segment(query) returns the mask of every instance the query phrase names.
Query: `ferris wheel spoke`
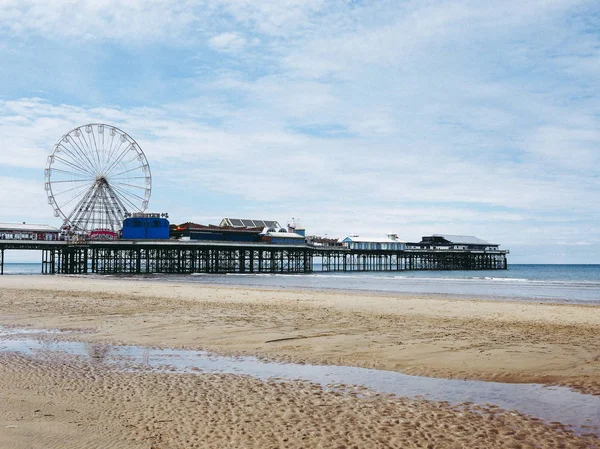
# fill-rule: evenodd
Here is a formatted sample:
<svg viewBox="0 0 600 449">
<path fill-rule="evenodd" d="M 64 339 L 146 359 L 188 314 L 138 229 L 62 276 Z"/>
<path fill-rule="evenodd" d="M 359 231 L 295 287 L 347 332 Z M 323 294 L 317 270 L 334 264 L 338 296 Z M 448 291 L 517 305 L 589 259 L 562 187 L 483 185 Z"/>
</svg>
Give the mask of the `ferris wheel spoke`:
<svg viewBox="0 0 600 449">
<path fill-rule="evenodd" d="M 128 196 L 136 198 L 140 200 L 141 201 L 145 201 L 145 198 L 142 197 L 132 192 L 128 191 L 122 187 L 116 187 L 114 184 L 116 183 L 113 183 L 113 187 L 116 191 L 118 189 Z"/>
<path fill-rule="evenodd" d="M 145 190 L 146 188 L 145 186 L 141 186 L 127 183 L 119 182 L 112 182 L 111 185 L 120 185 L 126 187 L 130 187 Z"/>
<path fill-rule="evenodd" d="M 110 133 L 110 131 L 105 128 L 104 132 L 102 134 L 102 139 L 103 159 L 102 164 L 103 172 L 109 160 L 109 159 L 112 147 L 111 143 L 113 138 L 111 136 L 109 139 L 107 135 L 106 137 L 107 132 Z"/>
<path fill-rule="evenodd" d="M 93 175 L 94 168 L 93 165 L 90 165 L 90 161 L 84 149 L 79 146 L 75 140 L 73 136 L 67 139 L 67 143 L 71 146 L 72 150 L 78 156 L 72 155 L 79 163 L 88 168 Z M 67 148 L 64 145 L 62 146 Z"/>
<path fill-rule="evenodd" d="M 138 200 L 143 202 L 144 200 L 145 202 L 145 198 L 141 197 L 140 196 L 128 191 L 121 187 L 115 186 L 113 184 L 113 189 L 118 193 L 124 198 L 127 198 L 134 202 L 133 205 Z"/>
<path fill-rule="evenodd" d="M 92 131 L 88 132 L 87 132 L 87 128 L 84 135 L 83 131 L 81 134 L 81 138 L 85 145 L 88 151 L 88 153 L 91 159 L 96 165 L 98 171 L 98 173 L 100 168 L 98 164 L 97 165 L 98 160 L 99 162 L 97 153 L 94 149 L 92 145 Z M 86 136 L 87 133 L 87 137 Z"/>
<path fill-rule="evenodd" d="M 120 185 L 126 187 L 131 187 L 135 189 L 139 189 L 146 190 L 146 186 L 140 186 L 133 184 L 129 184 L 125 182 L 114 182 L 113 180 L 112 184 L 114 185 L 115 184 Z"/>
<path fill-rule="evenodd" d="M 66 152 L 73 160 L 84 168 L 86 167 L 86 162 L 83 156 L 78 148 L 70 141 L 68 142 L 72 148 L 67 147 L 63 142 L 58 144 L 62 149 L 62 151 Z"/>
<path fill-rule="evenodd" d="M 118 194 L 119 198 L 131 205 L 135 210 L 141 210 L 141 209 L 132 199 L 128 198 L 134 194 L 127 192 L 122 189 L 117 187 L 113 187 L 114 191 Z"/>
<path fill-rule="evenodd" d="M 76 180 L 60 180 L 52 181 L 53 184 L 63 183 L 67 183 L 84 182 L 88 183 L 92 180 L 88 179 L 80 179 Z"/>
<path fill-rule="evenodd" d="M 102 154 L 104 149 L 100 144 L 99 146 L 99 135 L 97 136 L 93 131 L 91 134 L 95 149 L 95 151 L 98 162 L 99 167 L 102 168 L 103 164 L 102 158 Z"/>
<path fill-rule="evenodd" d="M 93 131 L 93 126 L 92 128 L 92 132 L 90 132 L 91 138 L 90 140 L 93 140 L 94 145 L 95 149 L 95 153 L 100 167 L 102 166 L 102 164 L 100 160 L 100 154 L 96 140 L 96 139 L 95 135 Z"/>
<path fill-rule="evenodd" d="M 53 191 L 53 197 L 57 197 L 62 196 L 68 193 L 74 192 L 73 194 L 77 196 L 80 196 L 82 189 L 85 193 L 86 190 L 84 186 L 76 186 L 69 189 L 63 190 L 58 190 L 55 194 Z"/>
<path fill-rule="evenodd" d="M 82 146 L 78 145 L 75 141 L 75 145 L 77 145 L 82 151 L 90 165 L 96 173 L 100 173 L 99 172 L 98 168 L 95 163 L 92 159 L 89 154 L 89 148 L 86 144 L 85 146 L 85 141 L 82 137 L 83 132 L 79 131 L 79 136 L 75 136 L 79 139 L 79 142 Z"/>
<path fill-rule="evenodd" d="M 99 172 L 100 173 L 101 173 L 102 165 L 100 158 L 99 150 L 98 150 L 95 138 L 95 135 L 92 127 L 92 131 L 89 134 L 87 139 L 86 140 L 90 149 L 91 154 L 97 165 Z"/>
<path fill-rule="evenodd" d="M 72 139 L 72 144 L 73 150 L 77 152 L 78 158 L 76 159 L 78 163 L 82 165 L 92 176 L 96 176 L 97 172 L 95 166 L 91 163 L 89 158 L 84 149 L 83 149 Z"/>
<path fill-rule="evenodd" d="M 59 193 L 54 193 L 53 196 L 55 197 L 63 195 L 77 190 L 77 191 L 81 191 L 82 190 L 82 186 L 76 186 L 69 189 L 62 191 L 57 192 Z M 89 188 L 93 188 L 93 183 L 92 186 Z M 83 190 L 84 192 L 87 190 Z M 78 196 L 80 193 L 77 194 L 77 195 Z"/>
<path fill-rule="evenodd" d="M 87 125 L 82 133 L 81 130 L 79 134 L 80 143 L 82 143 L 82 147 L 86 148 L 87 150 L 86 155 L 87 153 L 94 162 L 95 162 L 95 153 L 91 140 L 92 131 L 91 129 L 88 133 L 87 129 Z"/>
<path fill-rule="evenodd" d="M 102 149 L 103 150 L 102 155 L 105 156 L 106 152 L 105 146 L 104 143 L 104 137 L 105 135 L 104 128 L 101 128 L 104 130 L 100 133 L 100 130 L 99 132 L 99 141 L 101 138 L 101 142 L 100 146 Z"/>
<path fill-rule="evenodd" d="M 128 140 L 121 137 L 117 138 L 117 142 L 115 142 L 115 137 L 119 134 L 115 132 L 115 135 L 112 136 L 111 139 L 110 151 L 108 157 L 107 164 L 104 168 L 106 171 L 109 167 L 109 164 L 111 164 L 114 156 L 120 152 L 125 143 L 127 148 L 130 144 Z"/>
<path fill-rule="evenodd" d="M 109 151 L 107 157 L 107 159 L 105 165 L 103 165 L 103 169 L 106 173 L 106 170 L 111 162 L 113 153 L 118 150 L 116 149 L 121 147 L 123 142 L 119 139 L 118 139 L 120 143 L 119 143 L 118 147 L 114 142 L 116 133 L 112 135 L 111 136 L 111 141 L 109 147 Z"/>
<path fill-rule="evenodd" d="M 114 177 L 116 177 L 121 175 L 127 173 L 138 170 L 142 167 L 141 165 L 119 173 L 113 174 L 107 173 L 107 177 L 108 176 L 110 175 L 111 179 L 118 179 Z"/>
<path fill-rule="evenodd" d="M 118 196 L 119 199 L 122 203 L 126 203 L 131 206 L 131 211 L 140 211 L 141 209 L 140 207 L 128 199 L 127 198 Z M 124 206 L 125 210 L 128 210 L 128 208 Z"/>
<path fill-rule="evenodd" d="M 71 175 L 75 174 L 75 173 L 61 169 L 55 168 L 50 168 L 50 174 L 54 172 L 65 173 L 63 174 Z M 92 181 L 93 179 L 92 175 L 89 175 L 88 181 Z M 88 173 L 83 173 L 77 172 L 79 173 L 82 175 L 84 175 Z M 55 182 L 57 181 L 52 181 Z"/>
<path fill-rule="evenodd" d="M 53 155 L 54 159 L 56 159 L 60 161 L 81 173 L 87 174 L 91 176 L 95 175 L 84 167 L 70 160 L 65 159 L 60 156 L 56 155 Z"/>
<path fill-rule="evenodd" d="M 63 207 L 63 208 L 77 199 L 83 195 L 84 197 L 90 193 L 94 188 L 94 186 L 92 186 L 87 190 L 81 191 L 81 192 L 74 196 L 69 200 L 59 206 L 59 207 Z M 77 209 L 77 206 L 74 208 Z"/>
<path fill-rule="evenodd" d="M 132 162 L 138 159 L 139 155 L 138 157 L 137 151 L 135 155 L 133 158 L 121 163 L 126 167 Z M 113 170 L 117 168 L 117 166 L 116 166 L 110 171 L 106 173 L 108 174 L 106 175 L 111 176 Z M 136 168 L 142 168 L 143 163 L 142 165 L 134 168 L 138 169 Z"/>
<path fill-rule="evenodd" d="M 130 145 L 129 145 L 124 148 L 124 149 L 119 155 L 111 164 L 109 168 L 104 172 L 108 175 L 111 173 L 115 166 L 117 166 L 122 160 L 126 154 L 130 147 Z"/>
</svg>

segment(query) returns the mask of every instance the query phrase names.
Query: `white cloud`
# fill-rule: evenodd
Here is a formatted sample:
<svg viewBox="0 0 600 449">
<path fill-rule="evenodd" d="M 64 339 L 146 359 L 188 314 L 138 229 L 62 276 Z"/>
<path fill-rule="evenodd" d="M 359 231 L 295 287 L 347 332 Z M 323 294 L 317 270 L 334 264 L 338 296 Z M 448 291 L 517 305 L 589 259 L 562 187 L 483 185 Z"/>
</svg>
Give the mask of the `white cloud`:
<svg viewBox="0 0 600 449">
<path fill-rule="evenodd" d="M 54 39 L 64 38 L 74 40 L 117 40 L 127 44 L 131 42 L 168 40 L 180 43 L 194 41 L 224 22 L 223 15 L 227 15 L 230 21 L 246 28 L 270 35 L 288 34 L 311 25 L 310 17 L 326 8 L 328 2 L 324 0 L 306 0 L 301 2 L 286 0 L 274 0 L 267 2 L 260 2 L 241 0 L 182 0 L 174 2 L 169 0 L 129 0 L 125 2 L 118 0 L 54 0 L 50 2 L 43 0 L 4 0 L 0 5 L 0 30 L 13 37 L 36 35 Z M 232 33 L 225 32 L 213 42 L 218 46 L 229 37 L 229 44 L 240 45 L 245 39 L 239 35 L 232 41 Z M 342 1 L 334 3 L 343 5 Z"/>
<path fill-rule="evenodd" d="M 226 13 L 231 14 L 236 22 L 267 35 L 285 35 L 294 34 L 299 29 L 303 30 L 310 29 L 314 23 L 311 19 L 314 15 L 332 8 L 343 6 L 345 2 L 341 1 L 311 0 L 298 1 L 294 0 L 276 0 L 265 2 L 249 0 L 213 0 L 212 4 L 223 9 Z"/>
<path fill-rule="evenodd" d="M 11 176 L 4 176 L 0 175 L 0 200 L 2 221 L 7 222 L 19 222 L 24 221 L 42 223 L 47 223 L 53 212 L 47 202 L 47 198 L 44 192 L 44 186 L 43 169 L 38 179 L 32 178 L 26 178 Z"/>
<path fill-rule="evenodd" d="M 581 23 L 590 3 L 578 0 L 474 2 L 460 0 L 415 2 L 278 1 L 222 0 L 173 2 L 76 2 L 58 1 L 51 6 L 36 0 L 0 4 L 0 33 L 21 44 L 36 35 L 62 42 L 93 40 L 109 55 L 114 42 L 137 45 L 153 82 L 135 86 L 152 98 L 157 87 L 173 97 L 169 102 L 154 101 L 151 107 L 133 106 L 132 93 L 124 88 L 120 103 L 108 105 L 101 94 L 119 81 L 78 89 L 84 101 L 45 101 L 33 98 L 0 100 L 0 133 L 3 137 L 4 163 L 30 180 L 32 171 L 42 169 L 47 153 L 61 134 L 85 122 L 110 122 L 122 128 L 138 140 L 150 160 L 156 184 L 152 207 L 171 209 L 173 217 L 209 219 L 238 211 L 256 216 L 265 214 L 281 220 L 298 214 L 314 232 L 345 233 L 355 231 L 371 234 L 395 229 L 408 240 L 430 232 L 472 233 L 507 245 L 535 241 L 546 247 L 556 241 L 599 241 L 600 204 L 593 200 L 600 192 L 597 118 L 600 114 L 597 61 L 600 38 Z M 192 57 L 174 60 L 183 75 L 147 53 L 159 41 Z M 67 71 L 75 78 L 87 79 L 74 63 Z"/>
<path fill-rule="evenodd" d="M 185 0 L 174 2 L 166 0 L 129 0 L 125 2 L 117 0 L 85 0 L 81 1 L 65 0 L 5 0 L 0 5 L 0 29 L 10 36 L 21 36 L 31 34 L 54 38 L 80 39 L 155 40 L 163 38 L 181 38 L 193 23 L 197 20 L 197 16 L 193 13 L 196 2 Z"/>
<path fill-rule="evenodd" d="M 227 32 L 216 35 L 209 39 L 209 45 L 215 49 L 219 51 L 230 53 L 235 53 L 245 49 L 249 45 L 256 44 L 259 42 L 255 40 L 251 43 L 243 36 L 237 33 Z"/>
<path fill-rule="evenodd" d="M 55 106 L 38 100 L 10 102 L 11 114 L 27 114 L 28 120 L 18 120 L 19 115 L 5 115 L 0 132 L 11 137 L 8 153 L 14 166 L 26 168 L 42 168 L 54 142 L 65 132 L 77 125 L 94 121 L 109 122 L 124 129 L 137 140 L 145 151 L 152 166 L 159 166 L 154 175 L 190 188 L 194 186 L 205 191 L 232 194 L 251 201 L 267 200 L 300 204 L 304 201 L 332 201 L 347 197 L 358 203 L 391 204 L 395 202 L 401 209 L 403 204 L 414 202 L 459 203 L 521 209 L 534 208 L 537 212 L 568 211 L 590 211 L 589 202 L 581 193 L 581 188 L 598 189 L 598 181 L 581 179 L 563 174 L 549 177 L 531 172 L 531 166 L 510 164 L 503 165 L 495 161 L 482 166 L 478 160 L 464 160 L 461 155 L 435 150 L 417 155 L 411 154 L 403 145 L 394 142 L 374 145 L 372 141 L 361 139 L 329 139 L 273 128 L 250 130 L 243 126 L 225 131 L 217 127 L 165 115 L 164 111 L 149 109 L 91 109 Z M 431 163 L 424 163 L 426 156 Z"/>
</svg>

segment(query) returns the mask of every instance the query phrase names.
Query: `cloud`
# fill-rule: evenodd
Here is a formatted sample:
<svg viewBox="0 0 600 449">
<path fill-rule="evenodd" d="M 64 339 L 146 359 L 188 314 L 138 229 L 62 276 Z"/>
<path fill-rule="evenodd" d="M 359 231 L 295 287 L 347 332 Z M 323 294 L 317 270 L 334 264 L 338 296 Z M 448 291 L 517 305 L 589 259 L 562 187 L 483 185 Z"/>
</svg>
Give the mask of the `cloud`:
<svg viewBox="0 0 600 449">
<path fill-rule="evenodd" d="M 7 222 L 20 222 L 24 221 L 42 223 L 47 223 L 52 215 L 52 209 L 48 204 L 44 189 L 43 170 L 38 178 L 32 177 L 28 178 L 0 175 L 0 202 L 2 210 L 2 221 Z"/>
<path fill-rule="evenodd" d="M 311 25 L 310 17 L 326 8 L 328 2 L 321 0 L 309 0 L 301 2 L 286 0 L 275 0 L 268 2 L 258 2 L 242 0 L 183 0 L 175 2 L 168 0 L 131 0 L 124 2 L 117 0 L 54 0 L 50 2 L 42 0 L 4 0 L 0 5 L 0 31 L 11 37 L 41 36 L 46 38 L 90 41 L 106 39 L 126 43 L 153 42 L 166 40 L 176 41 L 180 44 L 201 40 L 203 36 L 228 19 L 230 23 L 270 35 L 286 34 Z M 210 40 L 219 50 L 224 45 L 237 47 L 247 39 L 231 32 L 224 32 Z M 331 3 L 343 5 L 343 1 Z"/>
<path fill-rule="evenodd" d="M 197 16 L 191 13 L 196 2 L 186 0 L 175 2 L 164 0 L 152 0 L 148 1 L 134 0 L 124 2 L 116 0 L 87 0 L 75 2 L 71 0 L 54 0 L 50 2 L 39 0 L 7 0 L 0 3 L 0 30 L 10 36 L 39 35 L 55 39 L 59 38 L 92 40 L 96 39 L 135 40 L 156 40 L 164 38 L 182 38 L 183 35 L 196 20 Z"/>
<path fill-rule="evenodd" d="M 212 220 L 222 215 L 270 216 L 285 222 L 286 216 L 299 216 L 313 232 L 374 234 L 395 230 L 405 239 L 414 239 L 431 232 L 476 234 L 499 243 L 550 247 L 555 242 L 599 240 L 600 205 L 592 199 L 600 193 L 597 118 L 600 114 L 598 60 L 600 37 L 593 31 L 598 9 L 588 2 L 575 0 L 477 3 L 462 0 L 407 2 L 205 0 L 180 2 L 130 2 L 120 7 L 113 1 L 46 4 L 40 1 L 4 2 L 0 7 L 0 33 L 20 52 L 4 55 L 9 62 L 47 40 L 54 42 L 50 49 L 86 55 L 70 64 L 60 62 L 52 73 L 67 72 L 47 86 L 35 63 L 3 68 L 13 78 L 28 73 L 26 84 L 48 92 L 43 100 L 11 87 L 0 101 L 0 128 L 6 153 L 0 175 L 31 180 L 40 173 L 54 142 L 69 129 L 88 122 L 109 122 L 125 130 L 139 142 L 151 163 L 155 185 L 150 207 L 169 210 L 174 219 Z M 41 66 L 56 57 L 38 52 Z"/>
<path fill-rule="evenodd" d="M 589 200 L 589 193 L 600 191 L 599 179 L 582 179 L 574 175 L 548 176 L 533 174 L 529 165 L 503 165 L 495 161 L 483 164 L 476 160 L 465 160 L 459 155 L 431 152 L 430 157 L 443 157 L 442 161 L 424 164 L 424 155 L 393 158 L 395 143 L 376 143 L 350 137 L 342 139 L 308 135 L 285 129 L 249 130 L 244 126 L 226 132 L 219 127 L 171 116 L 166 109 L 141 109 L 89 108 L 54 105 L 34 98 L 1 103 L 3 113 L 0 133 L 11 136 L 6 147 L 14 171 L 26 170 L 21 177 L 10 177 L 5 169 L 2 192 L 21 192 L 2 199 L 2 206 L 15 221 L 31 220 L 31 210 L 36 210 L 35 218 L 51 217 L 52 210 L 45 202 L 42 179 L 43 164 L 55 141 L 74 126 L 93 121 L 107 121 L 125 130 L 138 141 L 146 153 L 154 175 L 153 210 L 168 210 L 175 221 L 186 221 L 194 217 L 207 222 L 215 217 L 229 215 L 268 216 L 284 221 L 287 216 L 300 216 L 312 232 L 342 235 L 352 232 L 373 235 L 394 230 L 410 241 L 428 233 L 472 233 L 510 246 L 511 242 L 524 244 L 531 240 L 550 245 L 556 239 L 568 240 L 579 238 L 574 229 L 585 229 L 590 242 L 598 238 L 600 211 Z M 22 152 L 19 148 L 30 148 L 32 153 Z"/>
<path fill-rule="evenodd" d="M 258 43 L 258 40 L 256 39 L 251 43 L 243 36 L 237 33 L 227 32 L 216 35 L 209 39 L 209 45 L 216 50 L 221 51 L 227 53 L 235 53 L 245 49 L 249 45 Z"/>
<path fill-rule="evenodd" d="M 261 2 L 249 0 L 216 0 L 210 3 L 233 17 L 235 22 L 263 34 L 277 36 L 294 34 L 301 30 L 310 29 L 313 25 L 315 16 L 321 13 L 329 11 L 337 7 L 344 7 L 346 2 L 342 1 L 310 0 L 299 1 L 291 0 L 277 0 L 266 2 Z"/>
</svg>

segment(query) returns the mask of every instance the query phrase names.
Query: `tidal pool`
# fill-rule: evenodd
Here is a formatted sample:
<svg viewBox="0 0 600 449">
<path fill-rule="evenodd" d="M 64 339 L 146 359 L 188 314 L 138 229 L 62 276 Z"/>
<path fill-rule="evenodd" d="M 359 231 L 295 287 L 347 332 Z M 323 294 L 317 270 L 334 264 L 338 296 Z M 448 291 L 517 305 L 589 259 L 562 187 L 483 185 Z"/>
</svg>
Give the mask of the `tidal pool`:
<svg viewBox="0 0 600 449">
<path fill-rule="evenodd" d="M 346 386 L 361 387 L 375 392 L 413 398 L 422 398 L 434 401 L 446 401 L 452 404 L 471 403 L 485 405 L 495 405 L 507 411 L 515 411 L 550 422 L 559 422 L 579 434 L 594 434 L 600 437 L 600 397 L 576 392 L 564 387 L 549 387 L 538 384 L 519 384 L 433 378 L 407 375 L 396 372 L 343 366 L 298 364 L 269 362 L 252 357 L 232 357 L 218 356 L 200 351 L 150 348 L 137 346 L 123 346 L 71 341 L 61 341 L 51 338 L 64 332 L 56 330 L 38 330 L 10 328 L 0 326 L 0 351 L 20 354 L 28 357 L 55 361 L 66 355 L 75 356 L 121 370 L 141 368 L 170 373 L 227 373 L 252 376 L 260 379 L 301 380 L 316 383 L 327 389 L 342 389 Z"/>
</svg>

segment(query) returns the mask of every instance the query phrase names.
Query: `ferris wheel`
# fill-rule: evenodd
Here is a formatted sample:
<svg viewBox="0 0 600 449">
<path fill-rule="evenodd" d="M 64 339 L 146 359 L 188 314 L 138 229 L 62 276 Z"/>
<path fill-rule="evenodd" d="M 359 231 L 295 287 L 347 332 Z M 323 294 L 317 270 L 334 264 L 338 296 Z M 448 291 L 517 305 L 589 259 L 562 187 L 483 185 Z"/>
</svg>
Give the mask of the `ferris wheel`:
<svg viewBox="0 0 600 449">
<path fill-rule="evenodd" d="M 75 128 L 60 138 L 54 146 L 52 154 L 48 157 L 45 173 L 45 188 L 48 198 L 48 202 L 54 209 L 54 216 L 63 218 L 65 227 L 72 231 L 87 232 L 98 229 L 116 232 L 120 230 L 126 214 L 144 211 L 147 207 L 151 192 L 151 171 L 145 155 L 135 140 L 121 130 L 113 126 L 104 124 L 89 124 Z"/>
</svg>

